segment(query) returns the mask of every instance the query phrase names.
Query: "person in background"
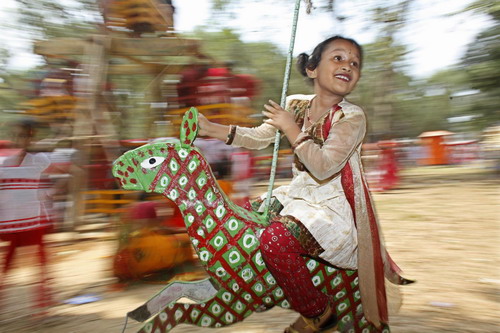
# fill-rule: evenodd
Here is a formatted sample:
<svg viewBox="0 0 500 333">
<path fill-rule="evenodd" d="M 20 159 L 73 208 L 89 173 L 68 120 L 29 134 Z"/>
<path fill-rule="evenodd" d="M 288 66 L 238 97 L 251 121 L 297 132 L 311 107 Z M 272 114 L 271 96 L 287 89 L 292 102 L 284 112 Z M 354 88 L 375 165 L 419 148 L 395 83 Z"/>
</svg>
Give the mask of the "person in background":
<svg viewBox="0 0 500 333">
<path fill-rule="evenodd" d="M 366 116 L 360 107 L 344 99 L 355 87 L 361 75 L 363 49 L 355 40 L 335 35 L 318 44 L 311 55 L 300 54 L 297 63 L 300 72 L 312 83 L 314 95 L 289 95 L 285 110 L 271 99 L 262 113 L 268 118 L 262 125 L 252 128 L 222 125 L 211 122 L 201 114 L 199 118 L 199 134 L 214 137 L 234 146 L 252 149 L 262 149 L 273 143 L 276 130 L 280 130 L 290 141 L 295 158 L 291 183 L 273 190 L 273 214 L 269 226 L 265 228 L 260 238 L 260 248 L 265 262 L 290 302 L 292 308 L 302 315 L 284 331 L 291 333 L 329 332 L 335 330 L 338 321 L 332 299 L 314 287 L 303 257 L 320 258 L 338 268 L 358 270 L 361 297 L 365 317 L 374 325 L 380 328 L 389 322 L 385 278 L 395 284 L 404 284 L 406 280 L 399 276 L 399 269 L 390 258 L 384 247 L 381 233 L 361 165 L 361 145 L 366 133 Z"/>
<path fill-rule="evenodd" d="M 16 249 L 23 246 L 33 245 L 37 247 L 36 253 L 40 267 L 40 272 L 36 295 L 36 307 L 41 308 L 49 306 L 52 301 L 48 283 L 47 251 L 44 236 L 52 227 L 52 221 L 46 210 L 46 203 L 50 198 L 49 184 L 42 175 L 52 162 L 47 153 L 33 151 L 32 143 L 38 126 L 36 122 L 30 119 L 24 119 L 12 125 L 12 138 L 14 147 L 18 149 L 17 153 L 6 158 L 0 167 L 0 239 L 9 242 L 0 278 L 0 294 L 4 290 L 7 275 L 11 269 Z"/>
<path fill-rule="evenodd" d="M 147 195 L 142 194 L 137 202 L 132 203 L 123 214 L 119 226 L 118 247 L 113 258 L 113 274 L 121 282 L 151 277 L 160 272 L 171 271 L 175 268 L 193 260 L 192 248 L 180 210 L 169 200 L 162 199 L 158 200 L 150 200 Z"/>
</svg>

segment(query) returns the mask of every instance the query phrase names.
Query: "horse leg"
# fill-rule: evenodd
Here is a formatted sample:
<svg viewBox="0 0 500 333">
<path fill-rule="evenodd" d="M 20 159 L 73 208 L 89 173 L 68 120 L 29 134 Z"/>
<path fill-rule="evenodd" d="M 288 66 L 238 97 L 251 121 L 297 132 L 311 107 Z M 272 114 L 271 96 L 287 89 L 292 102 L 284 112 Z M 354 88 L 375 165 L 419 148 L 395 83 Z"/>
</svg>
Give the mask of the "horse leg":
<svg viewBox="0 0 500 333">
<path fill-rule="evenodd" d="M 198 304 L 176 303 L 169 305 L 156 316 L 143 326 L 139 333 L 167 333 L 179 324 L 190 324 L 202 327 L 218 328 L 234 324 L 243 320 L 255 311 L 255 304 L 246 302 L 240 295 L 224 289 L 220 289 L 215 297 L 204 303 Z"/>
<path fill-rule="evenodd" d="M 186 297 L 197 303 L 205 302 L 213 298 L 217 293 L 216 287 L 211 283 L 210 278 L 190 282 L 176 281 L 170 283 L 156 295 L 144 304 L 127 314 L 127 316 L 137 321 L 143 322 L 155 314 L 159 312 L 168 305 L 174 303 L 182 297 Z"/>
<path fill-rule="evenodd" d="M 312 281 L 315 286 L 323 292 L 331 297 L 339 321 L 337 330 L 343 333 L 389 333 L 391 329 L 387 325 L 377 328 L 365 319 L 359 288 L 358 272 L 354 270 L 343 270 L 322 264 L 312 259 L 308 259 L 307 266 L 312 277 Z"/>
</svg>

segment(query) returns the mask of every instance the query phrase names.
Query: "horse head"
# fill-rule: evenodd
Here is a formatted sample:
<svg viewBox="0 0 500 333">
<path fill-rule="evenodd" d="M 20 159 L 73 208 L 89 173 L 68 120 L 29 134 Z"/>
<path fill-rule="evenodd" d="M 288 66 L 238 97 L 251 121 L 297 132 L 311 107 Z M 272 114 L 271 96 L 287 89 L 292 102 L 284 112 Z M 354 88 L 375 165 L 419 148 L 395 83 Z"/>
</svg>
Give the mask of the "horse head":
<svg viewBox="0 0 500 333">
<path fill-rule="evenodd" d="M 131 190 L 139 190 L 163 194 L 174 201 L 179 197 L 179 187 L 183 190 L 191 176 L 200 166 L 207 167 L 207 162 L 202 158 L 198 149 L 193 144 L 197 134 L 197 112 L 196 108 L 191 108 L 183 117 L 180 139 L 168 139 L 155 143 L 147 144 L 125 153 L 114 162 L 112 172 L 124 189 Z M 203 187 L 207 180 L 206 173 L 196 180 L 197 187 Z"/>
</svg>

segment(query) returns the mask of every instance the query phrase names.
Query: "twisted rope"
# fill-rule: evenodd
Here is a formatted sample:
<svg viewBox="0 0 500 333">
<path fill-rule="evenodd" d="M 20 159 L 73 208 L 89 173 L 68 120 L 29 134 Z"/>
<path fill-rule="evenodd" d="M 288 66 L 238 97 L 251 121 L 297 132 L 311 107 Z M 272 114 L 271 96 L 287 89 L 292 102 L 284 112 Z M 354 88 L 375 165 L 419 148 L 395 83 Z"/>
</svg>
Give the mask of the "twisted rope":
<svg viewBox="0 0 500 333">
<path fill-rule="evenodd" d="M 296 34 L 299 13 L 300 5 L 301 0 L 296 0 L 294 11 L 293 21 L 289 47 L 287 56 L 287 60 L 285 68 L 285 72 L 282 91 L 280 104 L 282 108 L 285 108 L 286 98 L 288 87 L 291 69 L 291 65 L 293 57 L 293 52 Z M 265 202 L 265 206 L 264 215 L 267 220 L 269 217 L 269 210 L 272 192 L 274 185 L 277 165 L 278 155 L 280 140 L 280 133 L 278 129 L 275 135 L 275 139 L 273 152 L 273 156 L 271 168 L 270 177 L 267 195 Z"/>
</svg>

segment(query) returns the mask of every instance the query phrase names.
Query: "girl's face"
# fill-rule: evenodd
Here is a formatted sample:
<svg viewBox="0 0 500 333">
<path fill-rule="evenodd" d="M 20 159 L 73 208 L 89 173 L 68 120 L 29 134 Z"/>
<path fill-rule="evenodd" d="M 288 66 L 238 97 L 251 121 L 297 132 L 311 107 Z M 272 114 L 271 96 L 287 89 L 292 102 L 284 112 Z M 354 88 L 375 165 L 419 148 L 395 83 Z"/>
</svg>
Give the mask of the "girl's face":
<svg viewBox="0 0 500 333">
<path fill-rule="evenodd" d="M 308 76 L 314 80 L 314 89 L 316 94 L 323 93 L 344 97 L 349 94 L 355 87 L 360 77 L 360 66 L 361 64 L 360 53 L 357 47 L 350 42 L 342 39 L 338 39 L 331 42 L 324 50 L 321 56 L 321 59 L 317 67 L 313 70 L 307 70 Z"/>
<path fill-rule="evenodd" d="M 26 149 L 29 147 L 32 140 L 32 136 L 29 131 L 29 130 L 20 126 L 14 126 L 12 129 L 12 140 L 16 148 Z"/>
</svg>

